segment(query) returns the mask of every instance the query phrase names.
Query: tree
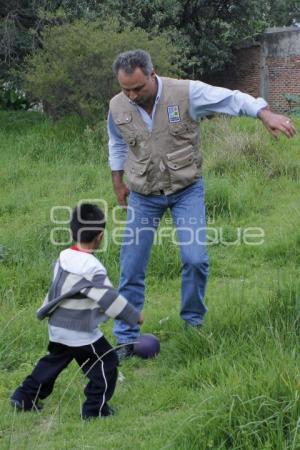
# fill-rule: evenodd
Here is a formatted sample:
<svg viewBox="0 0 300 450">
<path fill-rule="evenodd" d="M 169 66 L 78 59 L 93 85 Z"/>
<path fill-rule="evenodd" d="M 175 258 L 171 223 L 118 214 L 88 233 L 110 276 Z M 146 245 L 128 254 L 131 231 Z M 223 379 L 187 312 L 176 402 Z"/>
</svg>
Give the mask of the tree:
<svg viewBox="0 0 300 450">
<path fill-rule="evenodd" d="M 111 10 L 117 17 L 121 24 L 131 24 L 132 27 L 137 26 L 156 34 L 163 32 L 168 34 L 171 40 L 178 50 L 177 57 L 178 64 L 187 76 L 196 77 L 219 70 L 231 59 L 233 46 L 243 39 L 263 30 L 268 26 L 268 1 L 254 0 L 250 2 L 246 0 L 235 1 L 215 0 L 133 0 L 126 2 L 119 0 L 105 0 L 102 4 L 101 14 L 107 14 Z"/>
<path fill-rule="evenodd" d="M 290 25 L 296 20 L 300 21 L 300 0 L 158 0 L 130 0 L 126 2 L 119 0 L 103 0 L 97 14 L 113 14 L 118 17 L 121 24 L 141 27 L 149 32 L 157 34 L 163 32 L 169 35 L 173 43 L 177 48 L 177 60 L 180 67 L 186 76 L 194 78 L 220 70 L 232 60 L 233 54 L 232 49 L 243 39 L 264 31 L 268 26 L 279 26 Z"/>
<path fill-rule="evenodd" d="M 58 24 L 63 22 L 63 11 L 59 8 L 62 1 L 56 0 L 10 0 L 9 2 L 0 0 L 0 78 L 4 79 L 9 77 L 9 70 L 19 65 L 23 60 L 26 55 L 36 49 L 40 44 L 40 33 L 45 25 L 53 24 Z"/>
<path fill-rule="evenodd" d="M 272 26 L 285 26 L 292 25 L 296 22 L 300 23 L 300 0 L 271 0 L 270 5 L 269 24 Z"/>
<path fill-rule="evenodd" d="M 104 24 L 100 21 L 89 22 L 83 19 L 67 24 L 48 27 L 41 33 L 42 47 L 26 59 L 25 64 L 24 85 L 26 90 L 34 98 L 42 101 L 47 112 L 55 118 L 68 114 L 77 114 L 83 117 L 94 118 L 106 112 L 109 98 L 119 90 L 112 72 L 112 64 L 115 57 L 118 53 L 135 47 L 137 42 L 144 48 L 153 54 L 158 70 L 166 74 L 173 74 L 177 67 L 172 64 L 174 49 L 164 36 L 153 37 L 145 31 L 137 28 L 133 30 L 125 28 L 119 33 L 119 24 L 115 21 L 109 21 Z"/>
<path fill-rule="evenodd" d="M 88 21 L 118 19 L 119 31 L 129 28 L 133 29 L 137 27 L 145 30 L 153 36 L 168 34 L 173 45 L 177 47 L 177 62 L 184 74 L 190 77 L 198 77 L 221 69 L 232 59 L 232 49 L 239 41 L 262 31 L 269 26 L 279 26 L 290 25 L 295 21 L 300 21 L 300 0 L 226 0 L 126 0 L 38 0 L 0 0 L 0 78 L 6 76 L 8 69 L 21 63 L 25 55 L 42 45 L 41 33 L 45 26 L 69 23 L 82 18 Z"/>
</svg>

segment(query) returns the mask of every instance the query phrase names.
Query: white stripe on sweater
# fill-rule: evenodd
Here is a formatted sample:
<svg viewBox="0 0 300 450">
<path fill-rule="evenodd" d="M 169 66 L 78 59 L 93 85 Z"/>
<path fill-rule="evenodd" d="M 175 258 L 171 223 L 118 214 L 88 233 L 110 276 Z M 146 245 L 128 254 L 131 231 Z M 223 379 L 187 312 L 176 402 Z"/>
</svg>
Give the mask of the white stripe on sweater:
<svg viewBox="0 0 300 450">
<path fill-rule="evenodd" d="M 108 290 L 109 289 L 93 288 L 89 288 L 85 290 L 85 293 L 84 290 L 81 291 L 91 299 L 97 302 L 103 297 Z M 98 306 L 99 308 L 99 305 Z"/>
<path fill-rule="evenodd" d="M 59 295 L 63 295 L 70 291 L 77 282 L 81 279 L 78 275 L 70 273 L 66 278 L 61 288 Z"/>
<path fill-rule="evenodd" d="M 117 317 L 123 310 L 126 306 L 128 302 L 127 301 L 123 296 L 119 295 L 112 304 L 105 312 L 106 315 L 113 318 Z"/>
<path fill-rule="evenodd" d="M 67 299 L 62 301 L 59 306 L 62 308 L 66 309 L 79 310 L 88 310 L 99 309 L 99 305 L 92 300 L 91 300 L 87 298 L 83 298 L 73 299 L 69 298 Z"/>
</svg>

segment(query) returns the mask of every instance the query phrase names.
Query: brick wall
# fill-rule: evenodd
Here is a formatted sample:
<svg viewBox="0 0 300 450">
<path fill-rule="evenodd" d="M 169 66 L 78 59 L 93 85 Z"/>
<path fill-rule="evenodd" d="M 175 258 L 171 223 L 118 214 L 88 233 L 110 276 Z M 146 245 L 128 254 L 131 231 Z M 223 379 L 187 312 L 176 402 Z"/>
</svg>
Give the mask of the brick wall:
<svg viewBox="0 0 300 450">
<path fill-rule="evenodd" d="M 237 89 L 252 95 L 256 97 L 260 95 L 260 46 L 237 50 L 234 56 L 236 63 L 227 66 L 224 72 L 216 74 L 215 76 L 205 79 L 209 83 L 231 89 Z"/>
<path fill-rule="evenodd" d="M 267 57 L 268 77 L 268 101 L 273 110 L 284 111 L 288 110 L 288 103 L 283 96 L 283 94 L 293 94 L 300 95 L 300 56 L 292 56 L 287 58 L 281 57 Z"/>
<path fill-rule="evenodd" d="M 210 83 L 232 89 L 237 89 L 250 94 L 255 97 L 262 96 L 267 100 L 274 111 L 287 111 L 289 106 L 283 95 L 284 94 L 293 94 L 300 95 L 300 28 L 284 28 L 277 30 L 272 30 L 260 36 L 260 43 L 240 49 L 235 52 L 235 63 L 229 66 L 221 73 L 204 80 Z"/>
</svg>

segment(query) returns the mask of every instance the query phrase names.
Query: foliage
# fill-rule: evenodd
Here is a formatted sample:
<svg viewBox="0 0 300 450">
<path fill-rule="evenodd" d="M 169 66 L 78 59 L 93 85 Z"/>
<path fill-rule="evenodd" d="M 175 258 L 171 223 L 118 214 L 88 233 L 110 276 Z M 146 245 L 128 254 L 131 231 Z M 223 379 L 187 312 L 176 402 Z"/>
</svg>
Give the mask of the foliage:
<svg viewBox="0 0 300 450">
<path fill-rule="evenodd" d="M 267 27 L 267 3 L 257 0 L 250 2 L 243 0 L 236 2 L 201 0 L 186 1 L 176 0 L 158 0 L 154 2 L 150 0 L 132 0 L 129 9 L 127 4 L 121 0 L 105 0 L 102 10 L 112 11 L 124 25 L 128 23 L 156 33 L 166 32 L 178 49 L 178 64 L 188 77 L 196 77 L 220 70 L 232 57 L 232 47 L 242 39 L 261 31 Z"/>
<path fill-rule="evenodd" d="M 67 18 L 62 8 L 60 8 L 61 0 L 35 0 L 34 2 L 30 0 L 10 0 L 9 2 L 0 0 L 0 70 L 1 78 L 8 79 L 12 78 L 9 70 L 18 66 L 23 60 L 25 56 L 33 51 L 41 45 L 40 38 L 40 33 L 46 25 L 62 24 Z"/>
<path fill-rule="evenodd" d="M 288 112 L 291 113 L 296 114 L 294 115 L 300 116 L 300 95 L 290 94 L 284 94 L 284 97 L 288 103 L 289 107 L 289 108 Z"/>
<path fill-rule="evenodd" d="M 69 24 L 46 28 L 41 35 L 43 48 L 37 51 L 26 60 L 25 78 L 25 88 L 34 98 L 42 100 L 46 112 L 55 118 L 72 113 L 91 118 L 105 112 L 109 98 L 119 90 L 112 72 L 112 63 L 115 57 L 119 52 L 127 50 L 138 45 L 148 50 L 153 54 L 158 69 L 165 74 L 170 74 L 177 68 L 171 64 L 174 49 L 163 36 L 153 38 L 145 31 L 137 28 L 132 30 L 126 28 L 118 33 L 118 22 L 110 21 L 103 23 L 99 21 L 88 22 L 82 19 Z"/>
<path fill-rule="evenodd" d="M 19 89 L 11 82 L 4 82 L 0 89 L 0 106 L 4 109 L 28 109 L 30 104 L 25 92 Z"/>
<path fill-rule="evenodd" d="M 130 0 L 126 2 L 122 0 L 104 0 L 100 2 L 93 0 L 34 0 L 14 0 L 8 1 L 0 0 L 0 78 L 7 78 L 9 69 L 19 65 L 27 54 L 43 45 L 41 34 L 45 26 L 61 25 L 80 19 L 91 21 L 98 19 L 105 20 L 115 17 L 119 20 L 121 29 L 139 27 L 149 32 L 152 36 L 167 33 L 177 48 L 177 60 L 180 67 L 188 76 L 193 77 L 221 69 L 232 57 L 232 47 L 242 38 L 252 36 L 269 26 L 288 25 L 300 20 L 300 7 L 299 0 L 254 0 L 250 2 L 246 0 L 212 0 Z"/>
<path fill-rule="evenodd" d="M 300 23 L 300 0 L 271 0 L 270 5 L 269 22 L 270 26 L 287 26 L 292 25 L 295 23 Z"/>
</svg>

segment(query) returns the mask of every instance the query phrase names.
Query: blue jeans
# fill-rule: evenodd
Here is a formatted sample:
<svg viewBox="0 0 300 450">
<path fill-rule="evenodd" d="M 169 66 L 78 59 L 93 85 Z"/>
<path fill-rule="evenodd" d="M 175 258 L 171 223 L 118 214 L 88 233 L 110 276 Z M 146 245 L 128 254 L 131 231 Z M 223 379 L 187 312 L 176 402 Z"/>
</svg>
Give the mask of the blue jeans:
<svg viewBox="0 0 300 450">
<path fill-rule="evenodd" d="M 144 195 L 134 192 L 130 193 L 128 202 L 127 221 L 124 233 L 120 257 L 121 271 L 119 291 L 137 309 L 142 310 L 144 305 L 145 275 L 156 230 L 160 220 L 169 207 L 176 229 L 177 241 L 179 246 L 182 264 L 181 306 L 180 315 L 183 320 L 192 325 L 198 325 L 202 323 L 207 309 L 204 303 L 204 297 L 208 274 L 208 257 L 206 247 L 204 192 L 202 177 L 196 182 L 181 190 L 169 195 Z M 131 327 L 123 321 L 115 320 L 114 333 L 119 343 L 133 342 L 138 336 L 140 331 L 138 325 Z"/>
</svg>

